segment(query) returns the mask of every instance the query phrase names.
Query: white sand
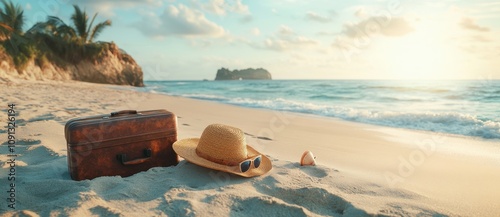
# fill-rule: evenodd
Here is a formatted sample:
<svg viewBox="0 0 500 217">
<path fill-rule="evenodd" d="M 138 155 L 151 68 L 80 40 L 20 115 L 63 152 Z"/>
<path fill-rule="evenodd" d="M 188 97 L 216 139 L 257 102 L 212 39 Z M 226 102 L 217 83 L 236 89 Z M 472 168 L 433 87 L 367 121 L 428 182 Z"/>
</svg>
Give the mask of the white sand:
<svg viewBox="0 0 500 217">
<path fill-rule="evenodd" d="M 7 103 L 15 103 L 18 113 L 16 175 L 16 210 L 10 210 L 5 202 L 9 183 L 6 144 L 0 145 L 0 192 L 2 216 L 59 216 L 256 216 L 360 216 L 371 215 L 394 216 L 441 215 L 462 216 L 497 216 L 500 212 L 500 146 L 498 142 L 367 125 L 320 117 L 245 108 L 183 98 L 135 92 L 126 88 L 75 82 L 68 83 L 18 81 L 0 85 L 0 98 L 2 102 L 1 125 L 5 126 Z M 115 177 L 102 177 L 89 181 L 71 181 L 67 170 L 66 147 L 63 129 L 66 121 L 71 118 L 107 113 L 125 109 L 149 110 L 154 109 L 167 109 L 179 115 L 179 138 L 198 137 L 209 123 L 222 123 L 241 128 L 246 132 L 248 144 L 273 158 L 273 171 L 263 176 L 247 179 L 207 169 L 183 161 L 176 167 L 154 168 L 127 178 Z M 300 167 L 298 161 L 304 150 L 311 150 L 317 157 L 318 167 Z M 2 131 L 0 142 L 6 140 L 6 133 Z"/>
</svg>

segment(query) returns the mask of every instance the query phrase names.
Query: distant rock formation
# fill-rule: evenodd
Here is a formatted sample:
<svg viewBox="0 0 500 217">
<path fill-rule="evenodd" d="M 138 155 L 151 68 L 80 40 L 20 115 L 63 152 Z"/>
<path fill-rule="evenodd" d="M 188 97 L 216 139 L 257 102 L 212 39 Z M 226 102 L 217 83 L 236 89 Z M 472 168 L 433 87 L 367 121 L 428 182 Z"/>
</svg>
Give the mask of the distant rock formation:
<svg viewBox="0 0 500 217">
<path fill-rule="evenodd" d="M 242 70 L 237 70 L 229 71 L 231 70 L 224 68 L 220 68 L 217 72 L 215 80 L 271 80 L 272 78 L 271 74 L 265 69 L 261 68 L 257 68 L 257 69 L 250 68 Z"/>
<path fill-rule="evenodd" d="M 99 59 L 94 61 L 83 60 L 76 64 L 66 63 L 64 68 L 52 62 L 48 62 L 43 64 L 39 64 L 34 60 L 30 60 L 27 65 L 22 71 L 18 71 L 14 65 L 12 57 L 6 54 L 4 50 L 0 48 L 0 83 L 12 79 L 41 80 L 75 80 L 96 83 L 116 84 L 120 85 L 143 86 L 143 73 L 141 67 L 136 63 L 132 57 L 119 49 L 114 43 L 110 43 L 109 47 Z"/>
</svg>

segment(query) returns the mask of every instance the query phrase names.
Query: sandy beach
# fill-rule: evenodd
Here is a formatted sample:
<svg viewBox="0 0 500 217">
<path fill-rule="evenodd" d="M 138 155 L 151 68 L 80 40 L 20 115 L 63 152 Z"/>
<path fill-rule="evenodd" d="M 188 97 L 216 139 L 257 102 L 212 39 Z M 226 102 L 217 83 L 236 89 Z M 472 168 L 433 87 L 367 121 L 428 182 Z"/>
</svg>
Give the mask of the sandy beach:
<svg viewBox="0 0 500 217">
<path fill-rule="evenodd" d="M 1 216 L 372 216 L 497 216 L 500 212 L 500 147 L 498 141 L 369 125 L 316 116 L 239 107 L 211 102 L 135 91 L 127 87 L 76 82 L 36 81 L 14 81 L 0 84 L 0 97 L 2 104 L 1 125 L 6 126 L 8 104 L 15 104 L 16 117 L 15 210 L 8 207 L 9 169 L 6 127 L 1 129 L 0 182 Z M 222 123 L 240 128 L 245 132 L 248 144 L 272 158 L 273 168 L 268 174 L 253 178 L 243 178 L 204 168 L 182 161 L 176 167 L 156 168 L 125 178 L 117 177 L 101 177 L 93 180 L 71 181 L 67 167 L 64 128 L 66 121 L 72 118 L 103 114 L 126 109 L 141 110 L 165 109 L 177 114 L 179 139 L 199 137 L 206 126 L 213 123 Z M 315 154 L 318 165 L 313 167 L 300 167 L 299 158 L 306 149 Z"/>
</svg>

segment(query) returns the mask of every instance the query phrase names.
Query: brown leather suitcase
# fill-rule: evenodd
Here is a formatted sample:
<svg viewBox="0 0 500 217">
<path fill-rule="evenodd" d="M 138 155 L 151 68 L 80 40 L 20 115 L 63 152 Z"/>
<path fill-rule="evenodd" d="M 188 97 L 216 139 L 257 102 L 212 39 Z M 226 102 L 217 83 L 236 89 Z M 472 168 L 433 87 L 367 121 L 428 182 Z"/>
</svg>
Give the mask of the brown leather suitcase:
<svg viewBox="0 0 500 217">
<path fill-rule="evenodd" d="M 77 180 L 92 179 L 101 176 L 118 176 L 126 177 L 153 167 L 164 167 L 178 164 L 178 157 L 171 146 L 177 139 L 177 119 L 174 114 L 165 110 L 140 111 L 128 110 L 103 115 L 73 119 L 67 122 L 65 126 L 65 134 L 67 145 L 68 168 L 72 179 Z"/>
</svg>

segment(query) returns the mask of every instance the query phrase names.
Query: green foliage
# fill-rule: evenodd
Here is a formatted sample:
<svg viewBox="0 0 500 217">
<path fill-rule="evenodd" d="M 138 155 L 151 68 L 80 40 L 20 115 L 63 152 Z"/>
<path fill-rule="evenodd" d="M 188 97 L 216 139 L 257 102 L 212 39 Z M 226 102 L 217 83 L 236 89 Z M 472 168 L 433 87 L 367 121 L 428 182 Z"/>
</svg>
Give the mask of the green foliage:
<svg viewBox="0 0 500 217">
<path fill-rule="evenodd" d="M 77 40 L 81 43 L 88 43 L 93 41 L 95 37 L 96 37 L 102 32 L 105 27 L 111 26 L 111 21 L 109 20 L 99 23 L 92 28 L 94 22 L 96 17 L 97 17 L 97 13 L 95 13 L 92 19 L 89 24 L 89 18 L 85 10 L 82 11 L 78 5 L 74 5 L 75 12 L 71 17 L 73 24 L 73 28 L 75 33 L 76 32 L 78 36 Z"/>
<path fill-rule="evenodd" d="M 28 63 L 33 60 L 41 67 L 46 67 L 50 61 L 61 67 L 65 67 L 68 64 L 77 64 L 82 60 L 96 61 L 103 57 L 110 48 L 108 43 L 93 43 L 92 41 L 107 27 L 111 25 L 111 21 L 109 20 L 93 25 L 98 13 L 95 13 L 90 22 L 87 14 L 85 10 L 81 10 L 78 6 L 74 5 L 75 12 L 71 17 L 72 25 L 68 25 L 60 18 L 53 16 L 48 16 L 46 21 L 37 23 L 25 33 L 22 32 L 22 27 L 24 23 L 23 9 L 18 5 L 14 5 L 11 1 L 2 0 L 3 5 L 3 9 L 0 9 L 0 40 L 3 36 L 4 41 L 0 41 L 7 54 L 11 56 L 18 71 L 20 72 L 25 69 Z"/>
<path fill-rule="evenodd" d="M 16 36 L 6 40 L 2 44 L 6 52 L 11 56 L 13 60 L 17 70 L 20 72 L 25 69 L 29 61 L 34 58 L 37 54 L 37 48 L 33 41 L 27 40 L 21 36 Z"/>
<path fill-rule="evenodd" d="M 0 12 L 0 21 L 10 27 L 12 30 L 10 33 L 21 35 L 23 32 L 22 27 L 23 29 L 24 21 L 24 16 L 23 14 L 24 12 L 20 5 L 15 5 L 10 1 L 3 0 L 2 2 L 3 4 L 3 8 Z"/>
<path fill-rule="evenodd" d="M 107 26 L 111 26 L 111 21 L 109 20 L 105 20 L 107 21 L 99 23 L 92 29 L 91 34 L 89 38 L 89 42 L 93 42 L 93 41 Z"/>
<path fill-rule="evenodd" d="M 88 17 L 85 11 L 83 11 L 76 5 L 74 5 L 74 9 L 75 11 L 73 15 L 71 17 L 72 23 L 73 21 L 74 28 L 76 31 L 82 42 L 86 42 L 87 37 L 88 33 L 87 31 Z"/>
</svg>

